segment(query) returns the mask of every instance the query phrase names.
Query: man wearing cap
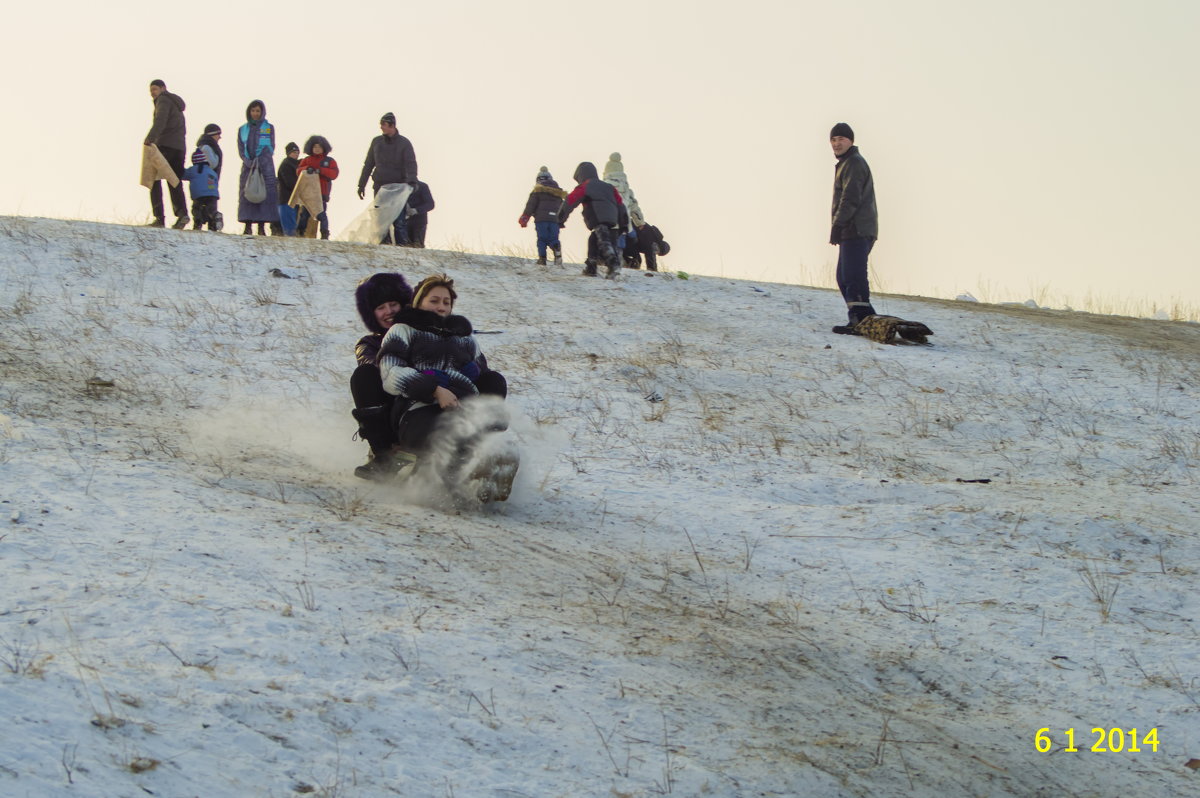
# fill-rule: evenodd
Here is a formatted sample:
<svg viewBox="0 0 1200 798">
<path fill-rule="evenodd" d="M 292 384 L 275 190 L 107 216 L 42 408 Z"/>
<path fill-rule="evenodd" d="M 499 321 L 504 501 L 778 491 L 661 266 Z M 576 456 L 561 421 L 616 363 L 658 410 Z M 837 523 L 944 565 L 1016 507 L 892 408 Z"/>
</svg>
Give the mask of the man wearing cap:
<svg viewBox="0 0 1200 798">
<path fill-rule="evenodd" d="M 848 311 L 848 325 L 833 327 L 834 333 L 853 334 L 853 329 L 862 319 L 876 313 L 870 302 L 868 278 L 868 257 L 878 236 L 878 216 L 873 181 L 869 166 L 854 144 L 854 132 L 847 123 L 839 122 L 830 131 L 830 143 L 837 162 L 835 167 L 830 244 L 840 247 L 836 274 L 837 282 Z"/>
<path fill-rule="evenodd" d="M 358 183 L 358 197 L 363 200 L 368 177 L 373 179 L 373 192 L 377 195 L 382 185 L 406 183 L 417 189 L 418 167 L 411 141 L 397 132 L 395 115 L 388 111 L 380 120 L 381 135 L 375 137 L 369 147 Z M 406 212 L 402 210 L 392 224 L 393 243 L 397 245 L 408 245 L 409 241 L 405 222 Z"/>
<path fill-rule="evenodd" d="M 178 177 L 183 174 L 186 143 L 185 103 L 180 96 L 168 92 L 164 81 L 156 79 L 151 81 L 149 89 L 154 105 L 154 110 L 152 126 L 144 140 L 145 145 L 154 144 Z M 173 229 L 184 229 L 189 221 L 182 181 L 168 188 L 174 213 L 176 217 Z M 150 187 L 150 198 L 154 220 L 149 226 L 156 227 L 165 227 L 165 217 L 161 181 L 156 180 Z"/>
</svg>

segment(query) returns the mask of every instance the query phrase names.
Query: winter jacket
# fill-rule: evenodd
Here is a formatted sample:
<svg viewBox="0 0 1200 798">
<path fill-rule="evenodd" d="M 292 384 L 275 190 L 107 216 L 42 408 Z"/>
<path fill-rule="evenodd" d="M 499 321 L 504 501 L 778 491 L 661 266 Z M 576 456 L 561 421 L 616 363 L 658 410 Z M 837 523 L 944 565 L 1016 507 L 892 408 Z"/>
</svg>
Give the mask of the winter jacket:
<svg viewBox="0 0 1200 798">
<path fill-rule="evenodd" d="M 555 183 L 535 185 L 529 196 L 521 218 L 526 221 L 531 218 L 536 222 L 559 222 L 559 210 L 568 194 Z"/>
<path fill-rule="evenodd" d="M 664 239 L 659 229 L 654 225 L 644 224 L 640 227 L 636 227 L 636 249 L 640 252 L 644 254 L 648 253 L 657 255 L 661 253 L 661 245 Z M 656 244 L 659 248 L 655 249 Z"/>
<path fill-rule="evenodd" d="M 207 164 L 194 164 L 186 169 L 181 176 L 183 180 L 189 181 L 189 188 L 192 199 L 208 197 L 219 197 L 218 183 L 219 179 L 218 173 Z"/>
<path fill-rule="evenodd" d="M 275 141 L 275 131 L 273 125 L 264 118 L 257 122 L 248 122 L 240 127 L 238 133 L 238 150 L 243 162 L 248 162 L 257 158 L 265 152 L 273 157 Z"/>
<path fill-rule="evenodd" d="M 364 191 L 368 178 L 373 176 L 373 190 L 377 193 L 381 186 L 394 183 L 412 183 L 418 180 L 418 168 L 412 144 L 407 138 L 399 134 L 389 137 L 381 134 L 373 139 L 369 147 L 358 182 L 359 191 Z"/>
<path fill-rule="evenodd" d="M 559 211 L 558 220 L 563 225 L 576 206 L 583 204 L 583 216 L 585 224 L 590 231 L 601 225 L 608 227 L 619 227 L 623 230 L 628 227 L 628 216 L 623 202 L 615 187 L 600 180 L 595 165 L 589 162 L 581 162 L 575 171 L 574 178 L 578 184 L 566 197 Z"/>
<path fill-rule="evenodd" d="M 298 179 L 297 168 L 300 160 L 292 157 L 285 157 L 277 170 L 277 178 L 279 189 L 278 196 L 281 204 L 289 204 Z"/>
<path fill-rule="evenodd" d="M 335 159 L 326 155 L 309 155 L 300 160 L 296 168 L 297 175 L 308 169 L 314 169 L 320 177 L 322 198 L 327 202 L 330 195 L 331 187 L 331 181 L 337 178 L 339 174 L 339 168 Z"/>
<path fill-rule="evenodd" d="M 389 393 L 420 403 L 434 403 L 434 390 L 440 385 L 447 388 L 460 398 L 476 395 L 478 390 L 468 373 L 478 374 L 485 365 L 469 321 L 463 316 L 451 315 L 444 318 L 431 311 L 419 310 L 410 306 L 402 309 L 383 339 L 378 360 L 384 389 Z"/>
<path fill-rule="evenodd" d="M 878 216 L 872 175 L 869 167 L 856 146 L 851 146 L 843 155 L 839 156 L 835 171 L 832 208 L 832 227 L 830 243 L 835 244 L 848 239 L 878 239 Z"/>
<path fill-rule="evenodd" d="M 208 135 L 202 135 L 196 142 L 197 148 L 202 149 L 208 158 L 208 165 L 212 167 L 217 173 L 218 177 L 221 175 L 223 163 L 223 152 L 217 140 Z"/>
<path fill-rule="evenodd" d="M 186 151 L 186 124 L 183 112 L 186 106 L 183 98 L 164 90 L 154 99 L 154 110 L 152 126 L 145 139 L 144 144 L 154 144 L 161 148 L 169 148 L 181 151 Z"/>
<path fill-rule="evenodd" d="M 418 221 L 427 222 L 427 214 L 436 207 L 428 185 L 421 181 L 417 181 L 416 186 L 407 201 L 407 208 L 414 212 L 409 217 L 409 222 Z"/>
</svg>

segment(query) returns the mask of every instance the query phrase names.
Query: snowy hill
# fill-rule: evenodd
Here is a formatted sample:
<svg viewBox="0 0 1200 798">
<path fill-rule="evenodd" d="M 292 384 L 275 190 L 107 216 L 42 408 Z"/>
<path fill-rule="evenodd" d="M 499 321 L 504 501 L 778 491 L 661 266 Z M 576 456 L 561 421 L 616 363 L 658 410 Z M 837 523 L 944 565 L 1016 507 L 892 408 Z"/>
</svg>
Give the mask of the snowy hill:
<svg viewBox="0 0 1200 798">
<path fill-rule="evenodd" d="M 835 293 L 803 287 L 631 273 L 612 283 L 511 258 L 0 217 L 0 704 L 0 794 L 8 796 L 878 796 L 1195 795 L 1200 754 L 1200 617 L 1197 477 L 1200 472 L 1200 328 L 1192 325 L 880 296 L 879 311 L 926 321 L 935 347 L 890 347 L 827 332 L 842 316 Z M 354 439 L 347 382 L 360 329 L 351 293 L 362 276 L 394 268 L 415 279 L 447 270 L 491 363 L 508 376 L 525 458 L 513 499 L 494 509 L 450 515 L 351 476 L 367 449 Z"/>
</svg>

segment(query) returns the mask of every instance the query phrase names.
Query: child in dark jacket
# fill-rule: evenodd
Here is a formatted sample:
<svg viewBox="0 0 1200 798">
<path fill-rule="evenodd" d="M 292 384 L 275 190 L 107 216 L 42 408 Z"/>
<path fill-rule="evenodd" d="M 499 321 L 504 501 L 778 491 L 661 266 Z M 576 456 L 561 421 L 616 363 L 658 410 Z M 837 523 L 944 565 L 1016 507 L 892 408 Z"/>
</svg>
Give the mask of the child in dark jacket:
<svg viewBox="0 0 1200 798">
<path fill-rule="evenodd" d="M 518 221 L 521 227 L 526 227 L 530 219 L 534 219 L 537 236 L 538 265 L 546 265 L 548 248 L 554 252 L 554 265 L 562 266 L 561 244 L 559 234 L 560 226 L 558 214 L 567 193 L 558 186 L 545 166 L 542 166 L 535 180 L 535 185 L 529 196 L 524 211 Z"/>
<path fill-rule="evenodd" d="M 277 172 L 277 180 L 279 192 L 280 233 L 285 236 L 296 236 L 297 220 L 296 211 L 289 203 L 298 178 L 297 172 L 300 150 L 298 145 L 294 142 L 289 142 L 285 148 L 285 157 L 281 162 Z"/>
<path fill-rule="evenodd" d="M 192 217 L 194 224 L 193 229 L 199 231 L 208 223 L 210 231 L 219 231 L 222 226 L 221 216 L 217 210 L 219 197 L 219 174 L 209 163 L 209 156 L 204 147 L 197 147 L 192 156 L 192 165 L 186 169 L 181 177 L 188 182 L 192 199 Z"/>
<path fill-rule="evenodd" d="M 327 210 L 331 189 L 331 182 L 339 176 L 339 168 L 335 160 L 328 156 L 332 149 L 326 137 L 314 135 L 307 140 L 304 150 L 306 157 L 300 160 L 296 168 L 297 176 L 307 172 L 319 175 L 320 180 L 322 201 L 325 207 L 317 217 L 320 227 L 320 237 L 328 240 L 330 236 Z M 302 207 L 297 226 L 299 231 L 305 231 L 311 215 L 307 209 Z"/>
<path fill-rule="evenodd" d="M 628 215 L 622 199 L 614 186 L 599 179 L 596 167 L 590 162 L 581 162 L 573 175 L 577 185 L 565 199 L 559 212 L 559 224 L 564 225 L 572 210 L 582 203 L 584 223 L 591 231 L 588 241 L 588 252 L 583 275 L 597 276 L 597 265 L 602 261 L 606 266 L 607 272 L 606 277 L 611 279 L 619 273 L 621 266 L 621 254 L 617 248 L 617 241 L 621 230 L 628 228 Z"/>
</svg>

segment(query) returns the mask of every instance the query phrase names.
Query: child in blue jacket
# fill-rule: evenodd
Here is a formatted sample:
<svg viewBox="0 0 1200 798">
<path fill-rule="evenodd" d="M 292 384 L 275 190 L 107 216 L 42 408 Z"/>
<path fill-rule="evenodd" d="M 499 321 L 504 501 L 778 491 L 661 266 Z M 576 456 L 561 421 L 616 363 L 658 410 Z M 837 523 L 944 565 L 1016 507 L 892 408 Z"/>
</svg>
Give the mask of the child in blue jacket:
<svg viewBox="0 0 1200 798">
<path fill-rule="evenodd" d="M 222 215 L 218 212 L 219 188 L 219 174 L 209 163 L 208 155 L 203 147 L 197 147 L 192 156 L 192 165 L 183 172 L 182 179 L 188 181 L 192 200 L 192 216 L 194 223 L 194 230 L 201 230 L 207 222 L 210 231 L 219 232 L 223 225 Z"/>
</svg>

